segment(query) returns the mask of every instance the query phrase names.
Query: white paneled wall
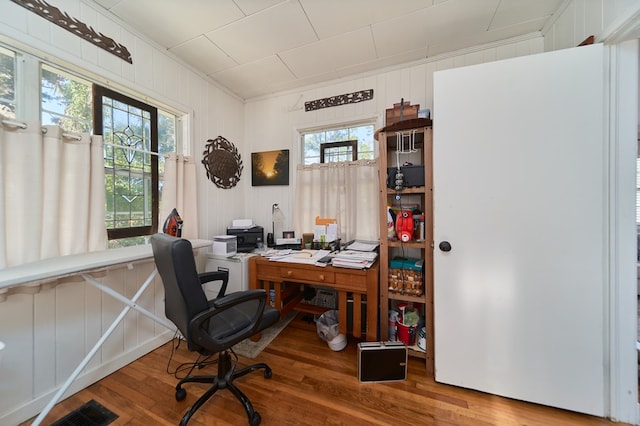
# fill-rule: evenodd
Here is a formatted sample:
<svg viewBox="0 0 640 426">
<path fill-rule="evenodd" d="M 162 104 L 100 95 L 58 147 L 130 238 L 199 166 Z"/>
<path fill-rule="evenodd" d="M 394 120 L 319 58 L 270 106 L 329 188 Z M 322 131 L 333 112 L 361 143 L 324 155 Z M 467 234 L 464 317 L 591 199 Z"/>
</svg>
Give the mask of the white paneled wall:
<svg viewBox="0 0 640 426">
<path fill-rule="evenodd" d="M 133 65 L 79 38 L 22 7 L 7 0 L 0 0 L 0 41 L 27 50 L 34 49 L 33 53 L 86 75 L 105 85 L 132 95 L 160 103 L 168 108 L 188 115 L 191 128 L 187 131 L 186 152 L 194 156 L 199 164 L 207 140 L 222 135 L 241 149 L 243 145 L 244 117 L 243 102 L 215 84 L 209 79 L 178 60 L 166 51 L 128 27 L 102 9 L 78 0 L 58 1 L 55 6 L 127 47 L 132 56 Z M 227 190 L 218 189 L 213 183 L 207 180 L 204 166 L 198 168 L 198 195 L 202 201 L 199 206 L 200 238 L 206 238 L 224 232 L 228 223 L 242 213 L 244 195 L 243 186 Z M 250 160 L 243 156 L 245 167 L 250 168 Z M 242 179 L 248 179 L 246 173 Z"/>
<path fill-rule="evenodd" d="M 337 82 L 320 87 L 311 87 L 301 91 L 285 93 L 266 98 L 247 101 L 245 109 L 245 130 L 246 150 L 243 154 L 247 159 L 251 152 L 284 149 L 291 149 L 291 173 L 292 181 L 286 192 L 280 187 L 251 187 L 250 181 L 245 182 L 247 195 L 245 209 L 257 223 L 271 230 L 271 204 L 279 203 L 286 217 L 284 228 L 290 229 L 293 222 L 293 197 L 295 185 L 295 168 L 301 155 L 298 130 L 326 125 L 345 123 L 363 119 L 376 119 L 378 128 L 384 126 L 385 110 L 400 102 L 401 98 L 423 108 L 430 108 L 435 120 L 438 112 L 433 110 L 433 75 L 434 71 L 543 52 L 543 39 L 539 34 L 528 37 L 511 40 L 476 49 L 472 49 L 393 69 L 374 75 L 369 75 Z M 374 89 L 374 100 L 304 112 L 304 102 L 367 89 Z"/>
<path fill-rule="evenodd" d="M 7 344 L 0 369 L 0 424 L 15 424 L 36 414 L 53 396 L 58 387 L 64 383 L 124 308 L 124 304 L 105 294 L 78 277 L 69 277 L 31 287 L 32 292 L 11 294 L 0 305 L 0 339 Z M 169 340 L 173 332 L 132 309 L 94 356 L 71 388 L 71 393 L 96 381 Z M 154 268 L 153 261 L 149 260 L 94 274 L 99 280 L 121 294 L 131 298 Z M 160 317 L 164 317 L 163 292 L 161 280 L 157 277 L 139 300 L 139 305 Z"/>
<path fill-rule="evenodd" d="M 615 26 L 620 24 L 619 19 L 627 16 L 633 10 L 637 9 L 637 0 L 574 0 L 569 2 L 563 12 L 545 32 L 544 45 L 545 52 L 577 46 L 589 36 L 594 34 L 596 43 L 610 35 Z"/>
<path fill-rule="evenodd" d="M 595 35 L 597 40 L 636 7 L 637 0 L 571 0 L 562 12 L 544 32 L 438 56 L 378 73 L 343 79 L 320 86 L 311 86 L 298 91 L 283 92 L 269 97 L 250 100 L 245 105 L 245 145 L 242 152 L 243 158 L 249 159 L 251 152 L 290 148 L 292 181 L 288 189 L 283 191 L 283 187 L 251 187 L 250 178 L 245 178 L 243 184 L 247 195 L 244 208 L 246 215 L 265 227 L 265 232 L 271 228 L 271 204 L 279 203 L 286 217 L 285 228 L 291 229 L 293 211 L 295 179 L 295 167 L 300 157 L 300 146 L 297 130 L 325 125 L 345 123 L 356 120 L 376 118 L 379 127 L 383 127 L 385 110 L 402 99 L 432 110 L 432 118 L 437 119 L 437 112 L 433 108 L 433 75 L 435 71 L 527 55 L 576 46 L 590 35 Z M 374 89 L 374 99 L 356 104 L 327 108 L 309 112 L 304 112 L 304 102 L 367 89 Z"/>
<path fill-rule="evenodd" d="M 243 159 L 244 171 L 238 187 L 227 190 L 220 189 L 207 180 L 203 166 L 198 168 L 200 239 L 222 234 L 233 218 L 251 218 L 268 232 L 271 227 L 271 204 L 279 203 L 286 217 L 284 227 L 290 229 L 292 224 L 296 165 L 301 157 L 297 130 L 374 118 L 378 127 L 384 126 L 384 111 L 402 98 L 430 109 L 437 123 L 437 111 L 433 109 L 433 73 L 438 70 L 470 65 L 574 46 L 591 34 L 602 35 L 636 0 L 570 0 L 565 10 L 541 35 L 537 34 L 440 56 L 371 74 L 337 80 L 325 85 L 276 94 L 244 103 L 100 9 L 79 0 L 59 0 L 56 6 L 127 47 L 133 56 L 133 64 L 129 64 L 7 0 L 0 0 L 0 40 L 16 47 L 32 49 L 55 62 L 65 64 L 119 90 L 148 97 L 188 116 L 187 151 L 199 161 L 207 139 L 223 136 L 236 145 Z M 0 304 L 0 340 L 7 343 L 0 366 L 0 424 L 14 425 L 37 413 L 122 309 L 122 304 L 81 281 L 43 285 L 37 293 L 13 294 Z M 170 337 L 170 333 L 144 316 L 132 312 L 111 336 L 72 388 L 76 390 L 106 375 L 156 347 Z M 251 187 L 251 152 L 291 149 L 291 184 L 287 187 Z M 110 271 L 101 279 L 113 288 L 131 296 L 153 267 L 150 263 Z M 373 88 L 374 100 L 305 113 L 303 102 Z M 162 289 L 157 279 L 140 302 L 144 307 L 159 315 L 163 313 Z"/>
<path fill-rule="evenodd" d="M 165 107 L 185 114 L 191 127 L 187 132 L 186 151 L 200 161 L 206 140 L 222 135 L 241 148 L 243 144 L 244 114 L 242 101 L 233 96 L 110 16 L 104 10 L 95 8 L 80 0 L 55 1 L 55 6 L 127 47 L 133 56 L 132 65 L 7 0 L 0 0 L 0 41 L 79 72 L 105 85 L 135 96 L 159 102 Z M 10 294 L 0 305 L 0 340 L 7 343 L 0 366 L 0 425 L 14 425 L 35 415 L 43 408 L 123 308 L 123 304 L 85 283 L 66 280 L 55 285 L 33 286 L 33 294 Z M 168 340 L 172 333 L 141 314 L 130 312 L 95 356 L 71 388 L 71 392 L 80 389 L 138 358 Z M 204 167 L 198 167 L 198 183 L 200 235 L 203 239 L 223 232 L 231 219 L 242 215 L 244 194 L 242 187 L 226 190 L 219 189 L 206 179 Z M 151 262 L 136 264 L 133 269 L 123 268 L 111 270 L 100 279 L 117 291 L 132 296 L 154 266 Z M 164 314 L 163 290 L 157 278 L 140 300 L 142 306 L 159 316 Z"/>
</svg>

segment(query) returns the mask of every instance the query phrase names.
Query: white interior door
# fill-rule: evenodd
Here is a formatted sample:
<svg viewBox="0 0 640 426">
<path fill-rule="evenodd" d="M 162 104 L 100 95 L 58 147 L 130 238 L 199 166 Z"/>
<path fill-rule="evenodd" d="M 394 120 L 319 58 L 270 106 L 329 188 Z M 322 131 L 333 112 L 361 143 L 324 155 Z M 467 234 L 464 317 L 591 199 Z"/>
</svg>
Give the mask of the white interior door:
<svg viewBox="0 0 640 426">
<path fill-rule="evenodd" d="M 594 45 L 437 72 L 434 76 L 434 89 L 435 341 L 435 380 L 517 399 L 604 416 L 604 342 L 607 334 L 604 296 L 607 277 L 607 139 L 604 128 L 605 107 L 604 46 Z M 450 243 L 451 251 L 441 251 L 438 247 L 442 240 Z"/>
</svg>

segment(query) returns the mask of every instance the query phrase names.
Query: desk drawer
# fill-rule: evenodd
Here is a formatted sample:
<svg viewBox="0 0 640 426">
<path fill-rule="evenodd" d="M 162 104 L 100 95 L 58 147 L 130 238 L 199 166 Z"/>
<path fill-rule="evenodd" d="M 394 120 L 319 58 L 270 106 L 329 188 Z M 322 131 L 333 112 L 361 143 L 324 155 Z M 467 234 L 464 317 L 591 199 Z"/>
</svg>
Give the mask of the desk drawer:
<svg viewBox="0 0 640 426">
<path fill-rule="evenodd" d="M 335 287 L 338 288 L 344 289 L 348 291 L 358 291 L 366 294 L 367 286 L 367 275 L 363 274 L 359 275 L 343 273 L 335 273 Z"/>
<path fill-rule="evenodd" d="M 266 265 L 259 265 L 258 270 L 258 276 L 262 279 L 267 279 L 278 280 L 282 276 L 279 265 L 272 265 L 268 264 Z"/>
<path fill-rule="evenodd" d="M 330 272 L 317 267 L 312 269 L 302 269 L 282 267 L 280 269 L 281 277 L 286 280 L 295 280 L 308 281 L 318 283 L 333 283 L 335 279 L 335 275 L 334 272 Z"/>
</svg>

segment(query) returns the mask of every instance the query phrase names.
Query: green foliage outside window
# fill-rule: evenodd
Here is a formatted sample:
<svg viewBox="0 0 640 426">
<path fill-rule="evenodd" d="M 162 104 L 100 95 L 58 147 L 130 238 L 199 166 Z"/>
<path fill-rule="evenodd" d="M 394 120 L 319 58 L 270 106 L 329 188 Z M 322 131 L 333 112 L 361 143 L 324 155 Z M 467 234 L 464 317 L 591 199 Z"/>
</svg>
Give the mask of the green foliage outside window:
<svg viewBox="0 0 640 426">
<path fill-rule="evenodd" d="M 58 125 L 68 132 L 91 133 L 92 129 L 92 107 L 93 103 L 91 85 L 88 81 L 83 80 L 59 70 L 43 65 L 41 70 L 41 96 L 42 124 Z"/>
<path fill-rule="evenodd" d="M 15 54 L 8 50 L 0 47 L 0 114 L 10 118 L 15 118 Z"/>
</svg>

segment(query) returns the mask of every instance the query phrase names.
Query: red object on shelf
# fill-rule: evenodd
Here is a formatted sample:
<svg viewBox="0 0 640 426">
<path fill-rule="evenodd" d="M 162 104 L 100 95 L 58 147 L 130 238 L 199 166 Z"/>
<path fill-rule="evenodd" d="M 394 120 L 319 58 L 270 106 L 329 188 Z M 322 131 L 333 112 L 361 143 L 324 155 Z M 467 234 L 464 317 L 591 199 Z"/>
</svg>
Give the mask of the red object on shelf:
<svg viewBox="0 0 640 426">
<path fill-rule="evenodd" d="M 398 340 L 404 343 L 405 345 L 410 346 L 415 345 L 416 341 L 416 331 L 417 327 L 416 325 L 410 326 L 404 325 L 401 321 L 397 321 L 397 332 Z"/>
<path fill-rule="evenodd" d="M 406 242 L 410 241 L 413 236 L 414 225 L 412 212 L 408 210 L 402 210 L 396 219 L 396 232 L 397 236 L 401 241 Z"/>
</svg>

